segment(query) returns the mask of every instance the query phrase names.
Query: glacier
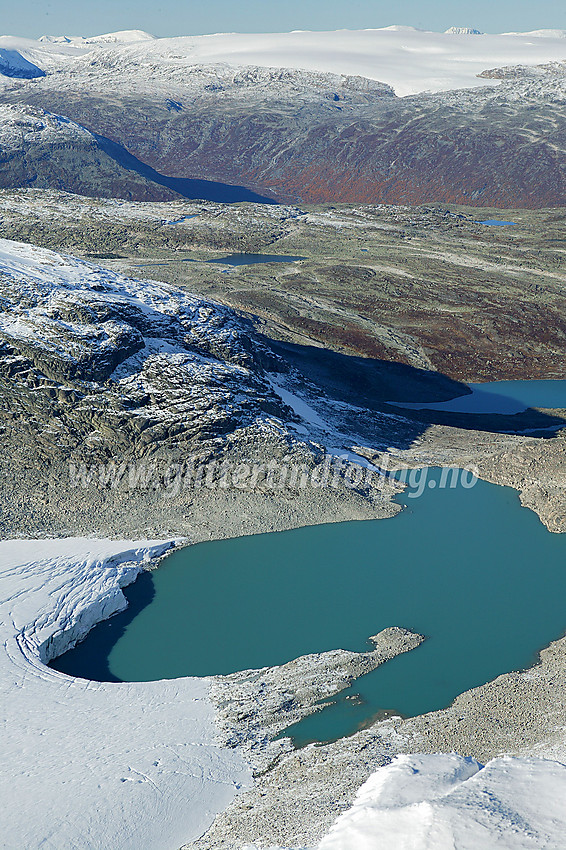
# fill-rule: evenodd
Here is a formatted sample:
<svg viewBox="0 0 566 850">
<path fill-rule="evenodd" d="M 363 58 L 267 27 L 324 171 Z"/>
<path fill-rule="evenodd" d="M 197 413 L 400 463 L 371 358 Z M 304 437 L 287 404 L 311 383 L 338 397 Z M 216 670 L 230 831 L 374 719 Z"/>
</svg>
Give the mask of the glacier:
<svg viewBox="0 0 566 850">
<path fill-rule="evenodd" d="M 291 69 L 362 77 L 391 85 L 399 97 L 426 92 L 438 92 L 498 84 L 478 77 L 486 68 L 564 62 L 564 30 L 543 30 L 530 33 L 478 34 L 455 31 L 440 33 L 394 26 L 379 29 L 349 30 L 322 32 L 299 31 L 287 33 L 220 33 L 211 35 L 157 38 L 140 31 L 128 31 L 89 38 L 60 36 L 43 38 L 37 41 L 0 36 L 0 48 L 17 50 L 23 58 L 49 73 L 65 70 L 88 79 L 92 72 L 91 61 L 106 62 L 113 67 L 119 66 L 126 71 L 129 65 L 136 66 L 136 75 L 143 74 L 144 63 L 153 83 L 157 83 L 160 76 L 192 66 L 217 64 Z"/>
<path fill-rule="evenodd" d="M 170 850 L 201 834 L 241 788 L 250 784 L 250 771 L 238 750 L 223 749 L 216 742 L 215 710 L 208 697 L 208 680 L 192 678 L 148 683 L 108 684 L 68 677 L 45 666 L 49 659 L 71 646 L 96 623 L 126 606 L 121 589 L 172 547 L 173 541 L 130 541 L 68 538 L 37 540 L 5 540 L 0 542 L 1 630 L 0 680 L 2 685 L 3 765 L 2 805 L 11 814 L 3 829 L 1 844 L 5 848 L 97 850 L 138 850 L 142 847 Z"/>
</svg>

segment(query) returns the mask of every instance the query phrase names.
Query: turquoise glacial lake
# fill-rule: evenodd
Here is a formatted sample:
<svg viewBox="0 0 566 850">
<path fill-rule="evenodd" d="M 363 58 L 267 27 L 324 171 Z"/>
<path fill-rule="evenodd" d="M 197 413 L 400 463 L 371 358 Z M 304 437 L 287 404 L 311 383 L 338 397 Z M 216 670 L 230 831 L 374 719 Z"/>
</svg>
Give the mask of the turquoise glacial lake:
<svg viewBox="0 0 566 850">
<path fill-rule="evenodd" d="M 312 740 L 325 741 L 349 734 L 388 711 L 411 716 L 448 706 L 457 695 L 508 671 L 523 669 L 534 663 L 538 651 L 566 630 L 566 536 L 549 533 L 534 513 L 520 506 L 516 491 L 479 481 L 472 487 L 439 488 L 440 470 L 428 470 L 427 486 L 419 499 L 403 493 L 404 511 L 388 520 L 341 523 L 200 544 L 173 553 L 154 573 L 145 574 L 126 591 L 132 601 L 131 609 L 97 626 L 77 648 L 55 660 L 52 666 L 69 674 L 96 679 L 137 681 L 228 672 L 284 663 L 300 655 L 338 648 L 362 651 L 372 648 L 366 638 L 389 626 L 403 626 L 427 636 L 425 643 L 359 679 L 332 704 L 289 730 L 298 746 Z"/>
<path fill-rule="evenodd" d="M 566 409 L 566 380 L 526 380 L 522 381 L 503 381 L 468 384 L 469 394 L 459 396 L 447 401 L 420 403 L 405 403 L 393 402 L 396 406 L 408 409 L 428 409 L 461 413 L 504 414 L 515 414 L 530 408 Z"/>
<path fill-rule="evenodd" d="M 515 222 L 502 220 L 489 219 L 487 220 L 476 222 L 484 225 L 493 226 L 504 226 L 515 225 Z"/>
</svg>

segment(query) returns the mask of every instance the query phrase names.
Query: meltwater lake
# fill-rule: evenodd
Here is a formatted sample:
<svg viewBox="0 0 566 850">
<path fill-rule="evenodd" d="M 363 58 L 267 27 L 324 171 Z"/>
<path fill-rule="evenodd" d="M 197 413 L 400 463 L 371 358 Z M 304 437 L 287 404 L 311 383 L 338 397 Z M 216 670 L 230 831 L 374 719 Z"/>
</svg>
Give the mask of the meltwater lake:
<svg viewBox="0 0 566 850">
<path fill-rule="evenodd" d="M 312 740 L 327 741 L 352 733 L 388 711 L 410 716 L 445 707 L 462 692 L 506 672 L 531 666 L 538 651 L 566 631 L 566 535 L 549 533 L 534 513 L 521 506 L 516 491 L 481 481 L 440 488 L 440 469 L 425 470 L 426 484 L 414 482 L 422 496 L 414 498 L 409 490 L 397 498 L 405 507 L 396 517 L 384 520 L 340 523 L 199 544 L 173 553 L 155 572 L 143 574 L 126 592 L 132 607 L 94 628 L 84 642 L 52 663 L 53 667 L 74 676 L 113 681 L 143 681 L 192 675 L 208 675 L 284 663 L 300 655 L 337 648 L 363 651 L 372 648 L 366 638 L 389 626 L 402 626 L 427 636 L 422 646 L 396 658 L 358 680 L 332 704 L 288 730 L 298 746 Z"/>
<path fill-rule="evenodd" d="M 471 383 L 467 385 L 471 392 L 446 401 L 420 403 L 402 402 L 393 402 L 396 406 L 408 409 L 426 409 L 464 413 L 499 414 L 516 414 L 531 408 L 566 409 L 566 380 L 546 380 L 502 381 L 482 383 Z"/>
</svg>

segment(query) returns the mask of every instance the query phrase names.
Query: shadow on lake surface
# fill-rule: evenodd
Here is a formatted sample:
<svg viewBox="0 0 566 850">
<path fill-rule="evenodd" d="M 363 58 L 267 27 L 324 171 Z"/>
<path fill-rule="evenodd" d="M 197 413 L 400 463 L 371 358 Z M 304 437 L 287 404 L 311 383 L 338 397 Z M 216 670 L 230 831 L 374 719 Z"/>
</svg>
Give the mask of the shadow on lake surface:
<svg viewBox="0 0 566 850">
<path fill-rule="evenodd" d="M 124 635 L 129 625 L 155 597 L 155 589 L 151 572 L 142 572 L 133 584 L 122 589 L 129 606 L 123 611 L 100 623 L 91 630 L 86 638 L 75 647 L 50 662 L 50 667 L 68 675 L 103 682 L 121 682 L 111 671 L 109 665 L 109 659 L 112 649 Z"/>
<path fill-rule="evenodd" d="M 449 410 L 449 401 L 454 400 L 473 399 L 474 393 L 467 384 L 454 380 L 440 373 L 390 361 L 344 354 L 317 347 L 279 341 L 275 342 L 264 337 L 264 341 L 332 399 L 379 413 L 392 414 L 400 418 L 387 426 L 387 438 L 391 447 L 406 449 L 432 425 L 443 425 L 461 429 L 510 434 L 528 432 L 529 436 L 552 440 L 556 430 L 566 426 L 566 418 L 526 406 L 519 391 L 513 397 L 513 386 L 519 388 L 531 382 L 519 381 L 505 382 L 505 392 L 499 391 L 499 407 L 497 407 L 497 392 L 488 393 L 486 389 L 475 391 L 475 398 L 488 396 L 495 407 L 482 412 L 470 405 L 470 410 Z M 366 425 L 363 432 L 358 421 L 352 431 L 369 440 L 379 441 L 384 435 L 384 421 L 376 415 L 375 426 Z M 562 387 L 563 405 L 566 409 L 566 382 L 557 381 Z"/>
</svg>

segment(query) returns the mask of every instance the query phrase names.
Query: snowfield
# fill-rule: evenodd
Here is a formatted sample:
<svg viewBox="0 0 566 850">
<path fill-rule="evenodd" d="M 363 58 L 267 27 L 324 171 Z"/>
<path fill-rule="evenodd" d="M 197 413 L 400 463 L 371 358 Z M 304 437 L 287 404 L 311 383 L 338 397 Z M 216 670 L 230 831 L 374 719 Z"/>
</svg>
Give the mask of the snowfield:
<svg viewBox="0 0 566 850">
<path fill-rule="evenodd" d="M 125 600 L 120 588 L 134 580 L 137 574 L 171 546 L 169 542 L 66 539 L 62 540 L 13 540 L 0 542 L 1 637 L 0 680 L 2 684 L 3 766 L 2 808 L 6 812 L 0 845 L 11 850 L 71 850 L 141 850 L 174 850 L 204 832 L 214 818 L 250 780 L 249 770 L 238 751 L 221 749 L 215 742 L 214 708 L 209 701 L 207 679 L 186 679 L 136 684 L 97 683 L 68 677 L 43 665 L 86 633 L 92 625 L 124 607 Z"/>
<path fill-rule="evenodd" d="M 566 60 L 566 39 L 562 30 L 541 30 L 530 33 L 512 33 L 495 35 L 454 32 L 439 33 L 422 31 L 411 27 L 394 26 L 385 28 L 354 31 L 318 32 L 304 31 L 268 34 L 240 34 L 236 33 L 170 38 L 156 38 L 138 31 L 116 33 L 86 39 L 79 37 L 44 37 L 38 41 L 0 36 L 0 49 L 11 50 L 14 66 L 22 62 L 13 53 L 17 50 L 24 59 L 48 73 L 63 69 L 80 76 L 89 76 L 91 58 L 102 57 L 126 70 L 130 63 L 137 65 L 147 63 L 153 78 L 155 65 L 171 70 L 194 65 L 222 63 L 231 66 L 253 66 L 297 69 L 363 77 L 391 85 L 399 97 L 427 91 L 436 92 L 498 84 L 476 76 L 483 71 L 503 66 L 534 65 Z"/>
<path fill-rule="evenodd" d="M 566 833 L 566 765 L 537 758 L 497 758 L 483 766 L 474 759 L 454 755 L 398 755 L 393 762 L 375 772 L 359 790 L 353 806 L 341 816 L 319 846 L 320 850 L 453 850 L 562 850 Z"/>
</svg>

